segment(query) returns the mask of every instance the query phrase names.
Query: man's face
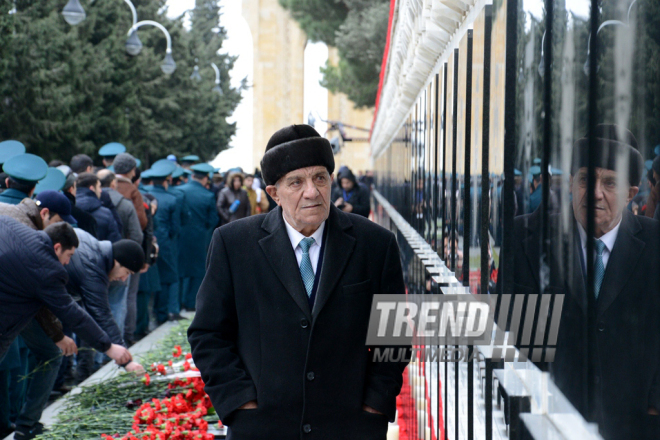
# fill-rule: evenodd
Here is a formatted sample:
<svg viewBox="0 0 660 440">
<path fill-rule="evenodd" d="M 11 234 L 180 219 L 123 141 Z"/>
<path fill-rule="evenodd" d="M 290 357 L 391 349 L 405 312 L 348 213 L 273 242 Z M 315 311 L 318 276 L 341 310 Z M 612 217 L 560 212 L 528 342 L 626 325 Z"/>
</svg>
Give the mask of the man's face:
<svg viewBox="0 0 660 440">
<path fill-rule="evenodd" d="M 276 203 L 281 206 L 286 220 L 297 230 L 312 233 L 328 218 L 330 207 L 331 185 L 332 180 L 326 168 L 322 166 L 313 166 L 291 171 L 281 178 L 276 185 L 268 185 L 266 190 Z"/>
<path fill-rule="evenodd" d="M 241 188 L 241 178 L 237 176 L 235 178 L 234 176 L 232 183 L 234 190 L 237 190 Z"/>
<path fill-rule="evenodd" d="M 52 224 L 58 223 L 64 221 L 58 213 L 50 212 L 47 207 L 40 212 L 43 221 L 44 227 L 45 228 L 51 225 Z"/>
<path fill-rule="evenodd" d="M 620 221 L 623 211 L 631 200 L 635 197 L 639 190 L 637 186 L 632 186 L 615 171 L 602 168 L 596 168 L 595 203 L 595 212 L 594 218 L 597 238 L 613 229 Z M 572 202 L 575 218 L 586 230 L 587 224 L 587 168 L 583 167 L 571 178 L 570 185 L 573 198 Z"/>
<path fill-rule="evenodd" d="M 71 258 L 75 252 L 76 247 L 70 248 L 72 249 L 63 250 L 62 246 L 59 242 L 54 245 L 54 249 L 59 261 L 63 265 L 69 264 Z"/>
<path fill-rule="evenodd" d="M 120 281 L 125 282 L 129 276 L 133 273 L 127 268 L 123 266 L 115 259 L 113 267 L 108 275 L 109 281 Z"/>
<path fill-rule="evenodd" d="M 248 177 L 244 179 L 245 186 L 247 189 L 251 188 L 254 180 L 252 177 Z"/>
<path fill-rule="evenodd" d="M 350 179 L 346 178 L 342 178 L 341 181 L 341 185 L 342 189 L 346 191 L 350 191 L 353 189 L 354 185 L 354 184 Z"/>
</svg>

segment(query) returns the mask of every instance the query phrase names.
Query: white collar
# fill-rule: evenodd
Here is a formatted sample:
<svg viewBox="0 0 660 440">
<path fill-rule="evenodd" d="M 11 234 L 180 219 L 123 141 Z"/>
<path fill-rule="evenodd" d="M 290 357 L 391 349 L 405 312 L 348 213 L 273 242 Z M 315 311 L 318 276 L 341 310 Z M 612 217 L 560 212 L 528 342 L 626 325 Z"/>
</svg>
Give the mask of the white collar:
<svg viewBox="0 0 660 440">
<path fill-rule="evenodd" d="M 616 240 L 621 223 L 621 219 L 616 226 L 611 230 L 600 237 L 600 241 L 604 243 L 609 252 L 611 253 Z M 582 248 L 586 250 L 586 232 L 582 226 L 579 222 L 577 222 Z"/>
<path fill-rule="evenodd" d="M 303 234 L 294 229 L 287 221 L 283 214 L 282 215 L 287 231 L 292 246 L 295 251 L 302 239 L 306 238 Z M 323 233 L 325 225 L 325 220 L 311 236 L 315 241 L 318 246 L 322 246 Z"/>
</svg>

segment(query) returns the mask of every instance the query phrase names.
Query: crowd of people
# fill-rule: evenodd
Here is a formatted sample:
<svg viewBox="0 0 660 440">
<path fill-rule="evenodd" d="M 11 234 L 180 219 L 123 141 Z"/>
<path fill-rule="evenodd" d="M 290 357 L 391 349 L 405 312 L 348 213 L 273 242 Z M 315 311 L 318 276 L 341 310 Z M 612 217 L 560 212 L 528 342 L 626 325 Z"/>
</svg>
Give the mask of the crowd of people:
<svg viewBox="0 0 660 440">
<path fill-rule="evenodd" d="M 132 359 L 128 347 L 165 321 L 182 319 L 181 310 L 195 311 L 197 294 L 205 274 L 205 262 L 213 230 L 223 224 L 271 210 L 278 205 L 264 190 L 265 184 L 258 169 L 253 176 L 236 167 L 223 174 L 193 154 L 178 159 L 173 155 L 157 161 L 148 170 L 140 171 L 141 163 L 119 143 L 106 144 L 98 151 L 103 166 L 96 166 L 91 158 L 84 154 L 75 155 L 67 163 L 57 160 L 46 163 L 42 158 L 28 153 L 19 141 L 0 142 L 0 262 L 0 300 L 3 304 L 0 327 L 0 439 L 14 431 L 15 439 L 30 439 L 44 431 L 39 419 L 49 398 L 67 392 L 111 359 L 129 371 L 140 371 L 143 367 Z M 361 173 L 361 181 L 345 166 L 338 171 L 338 184 L 333 184 L 332 201 L 341 210 L 368 217 L 370 209 L 369 192 L 373 176 Z M 27 382 L 19 379 L 29 374 Z"/>
</svg>

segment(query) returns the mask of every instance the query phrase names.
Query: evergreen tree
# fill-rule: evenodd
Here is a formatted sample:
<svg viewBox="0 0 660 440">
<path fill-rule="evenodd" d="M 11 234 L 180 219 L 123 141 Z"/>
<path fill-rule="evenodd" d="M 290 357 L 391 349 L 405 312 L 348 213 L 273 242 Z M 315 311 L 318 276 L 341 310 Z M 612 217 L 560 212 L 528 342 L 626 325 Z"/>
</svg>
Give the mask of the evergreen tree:
<svg viewBox="0 0 660 440">
<path fill-rule="evenodd" d="M 129 56 L 125 50 L 127 32 L 132 22 L 131 12 L 124 2 L 82 2 L 88 17 L 77 26 L 68 26 L 61 14 L 65 0 L 16 0 L 16 14 L 3 13 L 0 19 L 2 61 L 0 65 L 0 99 L 4 106 L 0 118 L 0 139 L 18 139 L 25 143 L 29 152 L 41 155 L 47 161 L 56 158 L 66 161 L 74 154 L 85 153 L 94 157 L 99 147 L 110 141 L 123 142 L 131 152 L 148 164 L 169 154 L 197 154 L 207 161 L 227 147 L 236 127 L 226 122 L 240 100 L 240 90 L 230 88 L 227 77 L 234 61 L 216 63 L 224 70 L 223 95 L 211 92 L 212 83 L 193 84 L 189 77 L 195 63 L 191 48 L 198 44 L 197 39 L 209 38 L 209 50 L 220 48 L 226 35 L 219 24 L 217 1 L 202 1 L 210 14 L 206 24 L 219 31 L 210 36 L 195 28 L 189 32 L 183 28 L 183 19 L 169 20 L 166 16 L 165 0 L 135 0 L 139 20 L 156 20 L 170 31 L 177 70 L 171 75 L 165 75 L 160 68 L 166 49 L 166 39 L 158 28 L 143 26 L 138 33 L 144 47 L 138 56 Z M 12 0 L 2 0 L 3 10 Z"/>
</svg>

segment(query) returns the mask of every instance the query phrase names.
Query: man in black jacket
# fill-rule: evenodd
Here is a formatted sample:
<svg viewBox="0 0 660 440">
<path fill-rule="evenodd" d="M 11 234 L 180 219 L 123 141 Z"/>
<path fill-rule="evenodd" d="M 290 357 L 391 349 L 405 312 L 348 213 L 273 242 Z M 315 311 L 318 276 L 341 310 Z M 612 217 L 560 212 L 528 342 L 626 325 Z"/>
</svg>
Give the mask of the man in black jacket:
<svg viewBox="0 0 660 440">
<path fill-rule="evenodd" d="M 660 225 L 657 221 L 632 214 L 626 206 L 637 193 L 643 167 L 643 161 L 632 133 L 612 125 L 600 125 L 597 130 L 597 144 L 593 255 L 587 256 L 587 187 L 588 141 L 585 137 L 576 142 L 571 173 L 572 212 L 569 225 L 562 224 L 562 217 L 558 214 L 548 216 L 549 240 L 546 273 L 541 277 L 542 210 L 515 219 L 513 281 L 513 294 L 518 295 L 546 293 L 565 294 L 554 362 L 548 364 L 555 383 L 571 402 L 587 419 L 598 423 L 600 433 L 605 439 L 658 438 L 657 433 L 649 435 L 649 427 L 657 426 L 660 407 L 660 257 Z M 594 309 L 590 310 L 587 298 L 586 277 L 588 264 L 594 264 Z M 589 312 L 595 316 L 594 328 L 587 327 Z M 593 375 L 587 376 L 589 357 L 592 361 Z M 587 336 L 591 332 L 595 345 L 589 347 Z M 593 400 L 589 399 L 589 387 L 592 391 Z"/>
<path fill-rule="evenodd" d="M 358 183 L 352 171 L 347 167 L 342 167 L 337 176 L 338 184 L 337 188 L 333 191 L 332 198 L 334 204 L 340 209 L 345 212 L 353 213 L 364 217 L 368 217 L 370 210 L 370 190 Z"/>
<path fill-rule="evenodd" d="M 62 321 L 70 326 L 96 349 L 105 353 L 119 364 L 123 364 L 130 360 L 130 355 L 126 349 L 111 342 L 107 334 L 103 332 L 88 314 L 77 306 L 65 288 L 68 278 L 64 265 L 68 264 L 78 244 L 77 236 L 71 226 L 63 222 L 50 225 L 43 231 L 35 231 L 11 218 L 0 215 L 0 286 L 0 303 L 5 304 L 0 311 L 0 358 L 4 356 L 8 346 L 44 304 Z"/>
<path fill-rule="evenodd" d="M 119 227 L 112 212 L 107 208 L 103 206 L 100 199 L 102 192 L 100 181 L 97 176 L 91 173 L 81 173 L 77 179 L 76 206 L 79 208 L 92 215 L 96 219 L 97 233 L 96 238 L 100 240 L 107 240 L 114 242 L 121 239 L 121 235 Z"/>
<path fill-rule="evenodd" d="M 342 212 L 330 202 L 331 176 L 335 163 L 330 143 L 309 126 L 296 125 L 282 129 L 271 137 L 261 164 L 266 190 L 279 206 L 271 212 L 234 221 L 216 230 L 208 254 L 206 275 L 197 296 L 197 312 L 188 333 L 194 359 L 201 372 L 207 391 L 223 423 L 229 426 L 228 440 L 253 440 L 277 438 L 384 440 L 389 420 L 394 420 L 397 395 L 401 387 L 405 362 L 374 362 L 365 343 L 373 294 L 401 294 L 405 292 L 397 244 L 393 233 L 359 216 Z"/>
<path fill-rule="evenodd" d="M 69 264 L 65 267 L 70 278 L 66 288 L 74 298 L 78 298 L 83 307 L 103 330 L 107 333 L 113 343 L 126 346 L 119 327 L 111 313 L 108 298 L 108 286 L 111 281 L 125 281 L 130 274 L 138 272 L 144 263 L 144 255 L 140 245 L 131 240 L 123 239 L 113 244 L 107 241 L 99 241 L 84 231 L 76 229 L 76 234 L 79 240 L 79 245 Z M 82 381 L 93 373 L 93 352 L 85 351 L 78 354 L 77 380 Z M 127 371 L 136 371 L 141 369 L 140 365 L 134 361 L 124 366 Z M 90 346 L 88 343 L 82 346 Z"/>
</svg>

